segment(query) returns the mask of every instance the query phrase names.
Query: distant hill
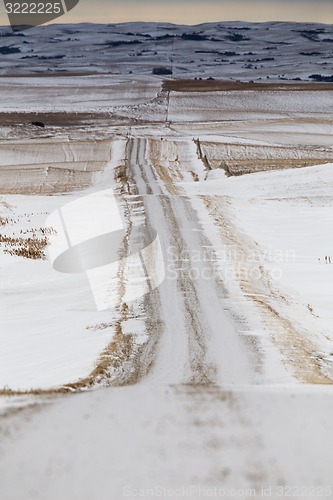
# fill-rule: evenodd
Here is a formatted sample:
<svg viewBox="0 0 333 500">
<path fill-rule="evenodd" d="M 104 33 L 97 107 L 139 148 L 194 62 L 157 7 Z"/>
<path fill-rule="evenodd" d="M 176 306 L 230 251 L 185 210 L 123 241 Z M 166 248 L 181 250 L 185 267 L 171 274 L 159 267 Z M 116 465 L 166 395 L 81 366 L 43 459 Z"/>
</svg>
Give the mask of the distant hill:
<svg viewBox="0 0 333 500">
<path fill-rule="evenodd" d="M 153 78 L 197 78 L 233 79 L 243 81 L 288 81 L 292 80 L 313 81 L 331 81 L 333 73 L 333 26 L 307 23 L 259 23 L 229 22 L 209 23 L 193 26 L 136 22 L 132 23 L 105 25 L 84 23 L 75 25 L 52 25 L 39 27 L 14 35 L 8 27 L 0 28 L 0 75 L 8 74 L 59 73 L 81 74 L 112 73 L 124 75 L 133 74 L 134 78 L 139 75 L 149 75 Z"/>
</svg>

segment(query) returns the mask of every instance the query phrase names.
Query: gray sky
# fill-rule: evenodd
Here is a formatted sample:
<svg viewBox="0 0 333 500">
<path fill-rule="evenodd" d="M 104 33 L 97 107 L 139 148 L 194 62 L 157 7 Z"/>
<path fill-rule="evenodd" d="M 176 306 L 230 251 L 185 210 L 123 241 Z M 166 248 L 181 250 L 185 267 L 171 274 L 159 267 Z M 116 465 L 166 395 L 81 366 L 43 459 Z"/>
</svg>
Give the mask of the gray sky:
<svg viewBox="0 0 333 500">
<path fill-rule="evenodd" d="M 102 22 L 107 23 L 131 21 L 160 21 L 187 24 L 196 24 L 204 22 L 239 20 L 254 21 L 267 21 L 271 20 L 284 21 L 297 21 L 333 23 L 333 0 L 191 0 L 80 0 L 79 4 L 68 14 L 55 22 Z M 0 15 L 2 24 L 9 24 L 7 19 L 2 2 Z"/>
</svg>

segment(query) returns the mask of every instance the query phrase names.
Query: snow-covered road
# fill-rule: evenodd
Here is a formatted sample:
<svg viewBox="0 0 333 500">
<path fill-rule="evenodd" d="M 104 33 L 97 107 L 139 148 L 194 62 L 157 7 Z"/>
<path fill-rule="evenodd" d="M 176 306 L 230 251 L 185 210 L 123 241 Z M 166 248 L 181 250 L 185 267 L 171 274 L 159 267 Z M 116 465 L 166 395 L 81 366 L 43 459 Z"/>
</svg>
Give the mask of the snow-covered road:
<svg viewBox="0 0 333 500">
<path fill-rule="evenodd" d="M 102 139 L 80 140 L 81 130 L 60 131 L 50 127 L 50 136 L 19 144 L 14 139 L 2 145 L 4 185 L 0 204 L 4 235 L 15 238 L 23 231 L 38 230 L 49 213 L 77 197 L 112 187 L 116 192 L 127 224 L 124 252 L 138 233 L 132 229 L 141 225 L 156 229 L 164 254 L 166 276 L 161 286 L 129 304 L 124 301 L 125 282 L 115 310 L 96 312 L 86 277 L 56 274 L 49 261 L 28 261 L 15 255 L 1 253 L 2 289 L 1 380 L 15 389 L 34 387 L 34 394 L 15 395 L 5 390 L 0 400 L 0 500 L 118 500 L 122 498 L 249 498 L 333 498 L 332 389 L 331 266 L 317 263 L 332 246 L 331 226 L 332 222 L 331 121 L 319 125 L 314 135 L 312 121 L 294 121 L 290 132 L 282 115 L 263 138 L 263 124 L 246 113 L 240 122 L 197 123 L 197 116 L 186 116 L 186 105 L 171 105 L 173 123 L 165 123 L 167 96 L 162 95 L 141 107 L 141 98 L 122 110 L 131 125 L 107 124 Z M 295 249 L 295 261 L 281 261 L 282 280 L 270 280 L 269 250 L 286 252 Z M 74 171 L 91 173 L 88 180 L 79 184 L 80 192 L 65 191 L 60 180 L 69 163 Z M 268 171 L 228 177 L 222 161 L 238 166 Z M 49 169 L 41 169 L 47 151 L 52 152 L 50 163 L 60 166 L 50 178 Z M 156 124 L 135 121 L 156 109 Z M 206 95 L 199 102 L 214 110 L 215 96 Z M 37 391 L 59 386 L 70 394 Z M 302 168 L 285 170 L 285 163 Z M 198 135 L 201 139 L 201 160 L 198 151 Z M 304 96 L 304 114 L 310 97 Z M 17 177 L 12 175 L 11 165 L 17 167 Z"/>
<path fill-rule="evenodd" d="M 190 199 L 170 178 L 166 178 L 151 160 L 153 145 L 145 138 L 130 138 L 126 148 L 126 204 L 137 207 L 130 215 L 132 224 L 145 222 L 158 231 L 165 257 L 167 271 L 164 283 L 144 299 L 145 322 L 151 341 L 144 346 L 135 362 L 141 364 L 134 383 L 119 387 L 111 387 L 83 394 L 31 398 L 30 405 L 22 413 L 3 415 L 0 428 L 0 496 L 7 500 L 75 500 L 172 497 L 204 498 L 210 496 L 243 499 L 287 496 L 291 487 L 295 498 L 321 497 L 331 498 L 333 450 L 329 444 L 333 438 L 331 419 L 333 405 L 331 387 L 291 384 L 267 384 L 266 370 L 260 370 L 259 351 L 240 334 L 229 309 L 229 295 L 220 276 L 215 250 Z M 191 141 L 180 146 L 179 154 L 189 154 L 193 145 Z M 209 248 L 210 260 L 199 258 L 203 248 Z M 277 374 L 276 383 L 285 369 Z M 188 279 L 194 271 L 196 278 Z"/>
<path fill-rule="evenodd" d="M 147 222 L 158 231 L 166 261 L 166 278 L 159 290 L 159 298 L 160 310 L 156 312 L 162 325 L 160 342 L 149 378 L 152 382 L 175 383 L 204 383 L 245 384 L 250 382 L 252 378 L 248 354 L 224 306 L 225 292 L 223 284 L 214 268 L 213 250 L 210 262 L 198 259 L 193 264 L 193 256 L 201 254 L 203 248 L 211 246 L 209 241 L 205 239 L 196 214 L 186 196 L 170 193 L 157 174 L 152 164 L 146 158 L 146 139 L 136 138 L 128 143 L 128 171 L 129 183 L 134 195 L 140 195 L 144 204 Z M 157 307 L 156 298 L 152 296 L 147 299 L 148 311 Z"/>
<path fill-rule="evenodd" d="M 303 499 L 309 496 L 301 492 L 312 492 L 312 498 L 332 498 L 331 488 L 326 495 L 320 495 L 326 486 L 332 487 L 332 463 L 333 459 L 331 414 L 333 409 L 331 390 L 324 388 L 266 387 L 261 389 L 241 388 L 237 390 L 210 385 L 142 385 L 105 389 L 87 394 L 66 397 L 26 413 L 23 423 L 19 416 L 11 418 L 11 425 L 4 419 L 1 424 L 0 459 L 1 497 L 7 500 L 90 500 L 94 498 L 105 500 L 133 499 L 139 497 L 138 489 L 142 488 L 141 498 L 159 498 L 156 488 L 162 487 L 170 491 L 164 498 L 176 497 L 175 489 L 194 487 L 192 498 L 206 498 L 215 487 L 221 490 L 220 497 L 246 499 L 250 494 L 239 490 L 256 489 L 256 498 L 262 498 L 262 487 L 273 489 L 270 498 L 284 497 L 278 487 L 294 488 L 294 498 Z M 187 498 L 186 493 L 178 494 L 178 498 Z"/>
</svg>

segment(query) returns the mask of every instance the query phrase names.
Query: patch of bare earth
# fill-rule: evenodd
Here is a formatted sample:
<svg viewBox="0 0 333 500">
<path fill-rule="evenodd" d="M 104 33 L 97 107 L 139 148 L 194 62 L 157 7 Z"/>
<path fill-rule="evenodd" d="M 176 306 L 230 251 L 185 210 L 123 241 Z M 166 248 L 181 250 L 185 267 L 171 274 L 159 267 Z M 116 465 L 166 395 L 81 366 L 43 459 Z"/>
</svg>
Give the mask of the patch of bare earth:
<svg viewBox="0 0 333 500">
<path fill-rule="evenodd" d="M 198 92 L 233 91 L 237 90 L 252 91 L 317 91 L 333 91 L 333 84 L 329 83 L 277 83 L 262 83 L 240 82 L 217 80 L 185 80 L 167 80 L 163 82 L 163 88 L 165 91 L 186 92 Z"/>
<path fill-rule="evenodd" d="M 64 127 L 87 126 L 94 124 L 98 121 L 107 121 L 109 118 L 109 114 L 103 113 L 79 112 L 75 113 L 71 112 L 55 112 L 35 113 L 10 111 L 12 112 L 0 112 L 1 125 L 5 127 L 22 126 L 28 126 L 30 130 L 39 130 L 31 124 L 36 121 L 41 122 L 45 125 L 45 129 L 39 129 L 40 132 L 47 133 L 49 127 Z"/>
</svg>

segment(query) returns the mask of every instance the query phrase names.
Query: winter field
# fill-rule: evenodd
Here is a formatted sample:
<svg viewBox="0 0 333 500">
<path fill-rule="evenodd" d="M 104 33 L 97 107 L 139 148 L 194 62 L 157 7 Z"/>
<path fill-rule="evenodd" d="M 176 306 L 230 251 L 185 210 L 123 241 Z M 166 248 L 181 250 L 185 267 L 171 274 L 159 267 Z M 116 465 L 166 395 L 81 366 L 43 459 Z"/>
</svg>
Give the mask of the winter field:
<svg viewBox="0 0 333 500">
<path fill-rule="evenodd" d="M 105 69 L 105 59 L 94 60 L 101 74 L 96 77 L 88 51 L 84 54 L 92 70 L 70 72 L 59 66 L 60 75 L 31 75 L 19 61 L 16 69 L 5 63 L 0 82 L 0 314 L 0 499 L 73 500 L 175 497 L 275 498 L 333 498 L 332 412 L 333 408 L 333 234 L 333 155 L 332 84 L 307 78 L 308 66 L 301 65 L 287 78 L 305 77 L 290 84 L 272 76 L 273 83 L 243 83 L 250 78 L 239 63 L 225 79 L 217 72 L 212 80 L 192 80 L 198 73 L 186 72 L 186 80 L 177 81 L 150 74 L 153 61 L 142 63 L 140 77 L 134 78 L 119 51 L 115 75 Z M 104 190 L 114 191 L 125 230 L 115 270 L 115 287 L 103 289 L 106 310 L 97 310 L 91 272 L 61 273 L 53 268 L 50 253 L 57 231 L 48 225 L 49 215 L 75 201 Z M 161 285 L 129 301 L 126 259 L 137 240 L 137 227 L 153 227 L 157 232 L 163 255 L 165 277 Z M 289 50 L 313 50 L 313 46 L 330 47 L 331 26 L 285 25 Z M 237 26 L 246 39 L 257 29 L 260 48 L 269 42 L 279 46 L 274 26 Z M 71 52 L 66 42 L 81 41 L 83 27 L 52 27 L 63 51 Z M 210 51 L 218 29 L 208 25 L 197 30 L 205 51 Z M 129 44 L 129 25 L 119 25 L 108 42 L 120 51 L 116 35 Z M 86 227 L 91 219 L 97 227 L 104 214 L 75 214 L 75 225 Z M 188 42 L 183 27 L 168 27 L 173 44 Z M 148 45 L 155 27 L 134 25 L 130 33 L 140 32 Z M 236 42 L 224 26 L 220 30 L 229 45 Z M 37 39 L 32 30 L 27 41 L 33 46 Z M 30 125 L 35 120 L 43 122 L 45 128 Z M 52 45 L 45 39 L 45 55 Z"/>
<path fill-rule="evenodd" d="M 102 25 L 86 23 L 74 25 L 56 24 L 37 28 L 24 32 L 13 34 L 9 27 L 0 27 L 1 53 L 0 75 L 56 76 L 65 74 L 69 75 L 130 75 L 161 76 L 168 74 L 176 78 L 210 78 L 246 81 L 294 81 L 332 81 L 332 59 L 333 27 L 329 24 L 273 22 L 262 23 L 228 22 L 205 23 L 195 26 L 176 25 L 165 23 L 132 22 L 132 23 Z M 164 67 L 164 73 L 155 70 Z"/>
</svg>

